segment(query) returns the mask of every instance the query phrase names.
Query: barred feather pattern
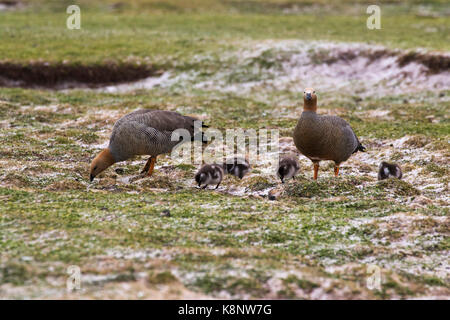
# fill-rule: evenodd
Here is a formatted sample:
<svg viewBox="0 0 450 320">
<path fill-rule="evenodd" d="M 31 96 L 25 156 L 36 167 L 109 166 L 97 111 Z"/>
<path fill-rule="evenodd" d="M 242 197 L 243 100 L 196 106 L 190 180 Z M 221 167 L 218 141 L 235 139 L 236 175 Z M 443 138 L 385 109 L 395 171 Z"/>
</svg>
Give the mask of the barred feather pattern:
<svg viewBox="0 0 450 320">
<path fill-rule="evenodd" d="M 354 152 L 359 147 L 360 143 L 356 135 L 350 125 L 343 119 L 335 116 L 319 115 L 314 112 L 308 111 L 304 111 L 301 116 L 294 131 L 294 141 L 296 146 L 302 154 L 314 161 L 327 160 L 332 160 L 337 163 L 340 163 L 347 160 Z"/>
<path fill-rule="evenodd" d="M 125 160 L 137 155 L 148 155 L 155 156 L 170 152 L 181 141 L 171 141 L 172 133 L 178 129 L 186 129 L 192 136 L 194 132 L 194 124 L 195 118 L 182 115 L 178 113 L 169 111 L 144 109 L 133 112 L 124 116 L 115 123 L 110 139 L 109 148 L 116 162 Z"/>
</svg>

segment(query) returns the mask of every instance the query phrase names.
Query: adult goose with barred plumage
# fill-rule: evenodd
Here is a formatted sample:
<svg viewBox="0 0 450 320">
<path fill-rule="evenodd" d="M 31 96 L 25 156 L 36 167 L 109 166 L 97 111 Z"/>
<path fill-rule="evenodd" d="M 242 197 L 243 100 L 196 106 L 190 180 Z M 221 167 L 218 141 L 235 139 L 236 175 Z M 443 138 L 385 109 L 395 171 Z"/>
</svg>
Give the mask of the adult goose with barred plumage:
<svg viewBox="0 0 450 320">
<path fill-rule="evenodd" d="M 317 108 L 317 96 L 313 88 L 307 88 L 304 92 L 304 106 L 303 111 L 294 130 L 293 136 L 295 145 L 299 151 L 313 162 L 314 166 L 314 181 L 318 178 L 319 162 L 323 160 L 331 160 L 335 162 L 335 166 L 334 170 L 335 176 L 338 176 L 340 164 L 345 161 L 354 153 L 358 151 L 365 151 L 365 147 L 360 143 L 356 135 L 351 127 L 346 121 L 341 118 L 336 116 L 320 115 L 316 114 Z"/>
<path fill-rule="evenodd" d="M 178 129 L 182 129 L 187 130 L 191 136 L 191 140 L 197 139 L 206 142 L 202 131 L 199 132 L 200 136 L 195 136 L 194 123 L 198 119 L 188 116 L 184 116 L 176 112 L 160 110 L 142 109 L 128 114 L 119 119 L 115 124 L 113 128 L 108 147 L 101 151 L 93 160 L 90 167 L 90 178 L 91 182 L 100 173 L 115 163 L 127 160 L 137 155 L 151 155 L 141 173 L 147 172 L 148 177 L 152 175 L 156 161 L 158 155 L 169 153 L 178 144 L 187 141 L 179 139 L 172 142 L 172 133 Z M 205 127 L 202 122 L 201 127 Z"/>
</svg>

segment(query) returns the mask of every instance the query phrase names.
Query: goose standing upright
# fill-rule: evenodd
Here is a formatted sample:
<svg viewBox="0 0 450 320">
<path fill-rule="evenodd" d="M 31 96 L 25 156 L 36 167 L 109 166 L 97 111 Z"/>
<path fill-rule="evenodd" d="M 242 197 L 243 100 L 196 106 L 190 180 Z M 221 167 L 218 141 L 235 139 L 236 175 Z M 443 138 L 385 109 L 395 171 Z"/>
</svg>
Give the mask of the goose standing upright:
<svg viewBox="0 0 450 320">
<path fill-rule="evenodd" d="M 335 176 L 338 176 L 340 164 L 348 159 L 354 153 L 358 151 L 365 151 L 365 147 L 360 143 L 356 135 L 349 124 L 341 118 L 336 116 L 319 115 L 316 113 L 317 109 L 317 96 L 313 88 L 307 88 L 304 92 L 304 108 L 302 113 L 294 130 L 293 138 L 296 146 L 299 151 L 313 162 L 314 166 L 314 180 L 317 180 L 320 160 L 331 160 L 335 162 L 335 166 L 334 170 Z"/>
</svg>

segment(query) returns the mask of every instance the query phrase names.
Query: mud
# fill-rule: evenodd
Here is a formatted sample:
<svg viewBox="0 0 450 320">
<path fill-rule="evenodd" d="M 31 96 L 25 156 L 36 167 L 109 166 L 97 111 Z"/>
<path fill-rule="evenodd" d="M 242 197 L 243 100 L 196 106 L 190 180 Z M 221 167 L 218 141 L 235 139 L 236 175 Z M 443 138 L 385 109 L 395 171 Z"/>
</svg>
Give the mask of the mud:
<svg viewBox="0 0 450 320">
<path fill-rule="evenodd" d="M 18 1 L 8 0 L 1 0 L 0 3 L 0 11 L 3 11 L 16 9 L 23 6 L 23 4 L 22 3 Z"/>
<path fill-rule="evenodd" d="M 109 61 L 93 65 L 61 62 L 57 63 L 50 63 L 41 61 L 25 63 L 20 63 L 4 61 L 0 63 L 0 86 L 7 87 L 48 88 L 55 89 L 82 88 L 97 87 L 115 83 L 120 83 L 134 81 L 156 75 L 161 72 L 151 65 L 145 64 L 123 62 Z"/>
</svg>

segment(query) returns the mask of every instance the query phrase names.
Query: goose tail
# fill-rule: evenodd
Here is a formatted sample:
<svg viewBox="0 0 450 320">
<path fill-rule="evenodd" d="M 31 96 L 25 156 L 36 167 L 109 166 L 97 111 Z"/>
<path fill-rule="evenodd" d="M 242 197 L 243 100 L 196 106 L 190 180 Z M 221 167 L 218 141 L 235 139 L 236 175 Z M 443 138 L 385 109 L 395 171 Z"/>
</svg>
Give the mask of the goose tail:
<svg viewBox="0 0 450 320">
<path fill-rule="evenodd" d="M 366 151 L 366 147 L 365 147 L 359 142 L 358 141 L 358 145 L 355 149 L 353 153 L 355 153 L 359 151 L 364 152 Z"/>
</svg>

